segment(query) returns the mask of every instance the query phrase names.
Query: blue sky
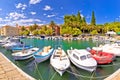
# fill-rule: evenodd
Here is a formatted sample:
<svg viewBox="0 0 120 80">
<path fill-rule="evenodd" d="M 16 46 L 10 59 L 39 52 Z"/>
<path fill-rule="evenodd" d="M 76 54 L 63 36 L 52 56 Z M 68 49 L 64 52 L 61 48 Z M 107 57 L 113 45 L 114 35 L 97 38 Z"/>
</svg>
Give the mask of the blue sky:
<svg viewBox="0 0 120 80">
<path fill-rule="evenodd" d="M 90 23 L 91 18 L 91 14 L 93 10 L 95 12 L 96 22 L 98 24 L 103 24 L 107 22 L 109 22 L 120 21 L 120 11 L 119 7 L 120 3 L 120 0 L 0 0 L 0 26 L 7 25 L 16 25 L 16 23 L 20 25 L 30 25 L 35 23 L 40 24 L 49 24 L 52 19 L 56 24 L 63 24 L 64 20 L 64 15 L 78 14 L 77 13 L 79 10 L 81 14 L 82 17 L 83 15 L 86 19 L 87 23 Z"/>
</svg>

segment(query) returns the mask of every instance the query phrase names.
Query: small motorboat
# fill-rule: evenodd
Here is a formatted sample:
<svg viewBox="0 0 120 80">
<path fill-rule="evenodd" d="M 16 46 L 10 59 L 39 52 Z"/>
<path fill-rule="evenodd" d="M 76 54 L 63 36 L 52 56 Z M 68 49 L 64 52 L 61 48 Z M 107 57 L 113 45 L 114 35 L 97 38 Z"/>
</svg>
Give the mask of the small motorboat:
<svg viewBox="0 0 120 80">
<path fill-rule="evenodd" d="M 18 46 L 23 46 L 24 45 L 23 42 L 21 42 L 19 38 L 10 38 L 12 39 L 8 39 L 6 44 L 5 44 L 1 46 L 7 48 L 5 49 L 10 49 L 11 47 Z"/>
<path fill-rule="evenodd" d="M 52 48 L 50 47 L 52 46 L 46 46 L 48 47 L 44 47 L 43 49 L 40 49 L 36 52 L 35 52 L 33 57 L 35 58 L 35 62 L 39 63 L 44 61 L 48 59 L 49 59 L 49 58 L 52 54 L 54 49 Z"/>
<path fill-rule="evenodd" d="M 21 45 L 23 46 L 19 45 L 18 46 L 14 46 L 9 48 L 13 51 L 11 52 L 15 52 L 22 51 L 23 49 L 26 50 L 32 48 L 33 48 L 33 46 L 27 45 Z"/>
<path fill-rule="evenodd" d="M 62 75 L 65 71 L 66 69 L 70 67 L 70 61 L 67 55 L 64 50 L 59 47 L 59 48 L 54 50 L 53 54 L 50 59 L 50 63 L 54 68 L 60 75 L 61 77 Z"/>
<path fill-rule="evenodd" d="M 19 51 L 21 52 L 12 53 L 12 57 L 13 56 L 15 60 L 23 60 L 28 59 L 32 57 L 33 57 L 33 53 L 34 53 L 40 49 L 38 48 L 30 48 L 32 49 L 25 50 Z"/>
<path fill-rule="evenodd" d="M 88 50 L 92 55 L 92 57 L 96 60 L 98 64 L 106 64 L 110 63 L 115 59 L 115 55 L 113 53 L 109 53 L 101 51 L 96 51 L 98 50 L 90 49 L 92 50 Z"/>
<path fill-rule="evenodd" d="M 79 68 L 92 72 L 95 70 L 96 70 L 97 64 L 96 60 L 92 57 L 91 53 L 89 52 L 85 49 L 70 49 L 72 50 L 67 50 L 67 52 L 72 63 Z"/>
</svg>

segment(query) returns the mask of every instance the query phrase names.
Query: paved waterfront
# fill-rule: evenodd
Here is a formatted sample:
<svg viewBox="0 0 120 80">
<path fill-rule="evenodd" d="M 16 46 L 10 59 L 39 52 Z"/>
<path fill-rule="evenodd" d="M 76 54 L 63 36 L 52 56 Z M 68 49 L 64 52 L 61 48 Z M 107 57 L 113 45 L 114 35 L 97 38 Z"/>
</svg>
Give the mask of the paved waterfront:
<svg viewBox="0 0 120 80">
<path fill-rule="evenodd" d="M 120 69 L 119 69 L 111 75 L 105 79 L 103 80 L 120 80 Z"/>
<path fill-rule="evenodd" d="M 10 61 L 1 53 L 0 54 L 0 80 L 33 80 L 35 79 L 31 77 L 25 73 L 17 67 Z"/>
</svg>

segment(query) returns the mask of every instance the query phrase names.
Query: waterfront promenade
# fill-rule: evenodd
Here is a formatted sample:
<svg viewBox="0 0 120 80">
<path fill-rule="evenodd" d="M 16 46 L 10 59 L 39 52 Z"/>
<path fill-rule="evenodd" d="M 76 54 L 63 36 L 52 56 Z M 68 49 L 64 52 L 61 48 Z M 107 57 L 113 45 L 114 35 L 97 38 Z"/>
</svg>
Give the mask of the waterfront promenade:
<svg viewBox="0 0 120 80">
<path fill-rule="evenodd" d="M 0 52 L 0 80 L 36 80 L 24 72 L 15 65 L 9 60 Z"/>
<path fill-rule="evenodd" d="M 120 69 L 118 69 L 118 70 L 108 77 L 103 80 L 120 80 Z"/>
</svg>

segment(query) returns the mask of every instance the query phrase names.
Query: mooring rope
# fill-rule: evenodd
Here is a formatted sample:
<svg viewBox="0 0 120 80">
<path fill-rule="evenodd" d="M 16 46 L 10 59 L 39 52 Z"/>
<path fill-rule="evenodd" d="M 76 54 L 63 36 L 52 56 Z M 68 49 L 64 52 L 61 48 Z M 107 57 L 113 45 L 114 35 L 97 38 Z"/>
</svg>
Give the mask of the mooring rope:
<svg viewBox="0 0 120 80">
<path fill-rule="evenodd" d="M 91 77 L 78 74 L 72 72 L 68 70 L 66 70 L 68 73 L 81 77 L 92 79 L 90 78 L 94 79 L 92 78 L 104 78 L 109 76 L 109 75 L 97 77 Z"/>
<path fill-rule="evenodd" d="M 53 79 L 55 76 L 56 72 L 57 73 L 56 71 L 50 79 L 50 80 L 54 80 Z"/>
<path fill-rule="evenodd" d="M 35 61 L 34 63 L 35 65 L 39 75 L 41 79 L 42 80 L 44 80 L 41 75 L 41 74 L 38 69 L 38 67 Z"/>
</svg>

